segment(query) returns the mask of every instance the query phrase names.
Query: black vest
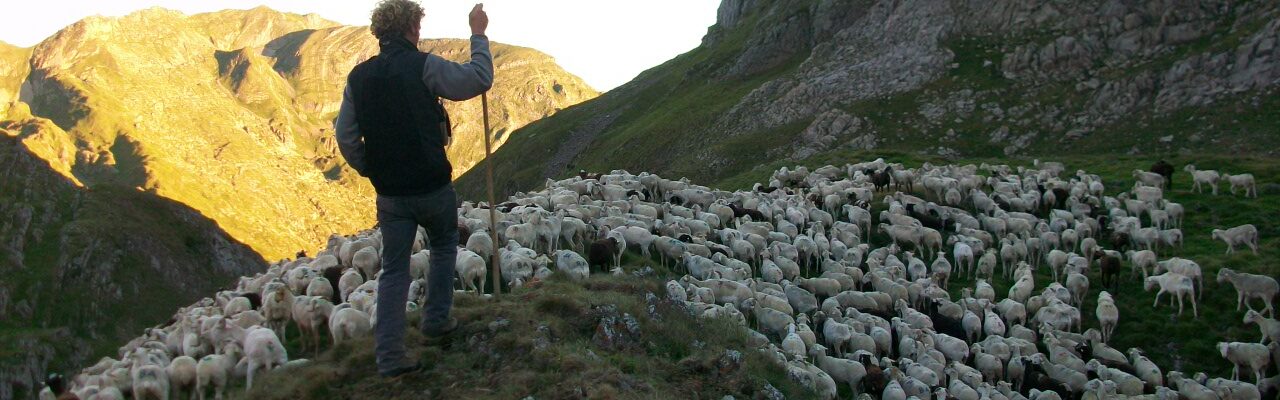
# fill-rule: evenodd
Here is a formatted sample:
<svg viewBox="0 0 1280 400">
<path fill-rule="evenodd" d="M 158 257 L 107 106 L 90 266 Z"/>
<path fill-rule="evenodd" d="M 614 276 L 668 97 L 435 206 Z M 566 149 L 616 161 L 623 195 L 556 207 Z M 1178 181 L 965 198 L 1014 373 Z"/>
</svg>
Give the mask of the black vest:
<svg viewBox="0 0 1280 400">
<path fill-rule="evenodd" d="M 444 149 L 448 127 L 446 114 L 437 96 L 428 89 L 423 81 L 423 73 L 427 56 L 406 39 L 397 38 L 380 41 L 380 54 L 356 66 L 348 76 L 358 129 L 365 143 L 366 174 L 378 194 L 397 196 L 427 194 L 450 183 L 452 170 Z"/>
</svg>

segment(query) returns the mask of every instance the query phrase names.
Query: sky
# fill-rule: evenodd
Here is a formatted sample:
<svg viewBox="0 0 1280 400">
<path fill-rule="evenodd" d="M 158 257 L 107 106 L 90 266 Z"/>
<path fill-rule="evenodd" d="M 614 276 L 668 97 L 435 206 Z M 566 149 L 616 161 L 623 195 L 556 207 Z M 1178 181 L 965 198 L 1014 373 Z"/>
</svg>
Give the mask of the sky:
<svg viewBox="0 0 1280 400">
<path fill-rule="evenodd" d="M 588 84 L 603 92 L 625 83 L 641 72 L 697 47 L 707 28 L 714 24 L 719 0 L 492 0 L 483 2 L 491 22 L 487 34 L 493 41 L 535 48 L 553 56 L 562 67 L 586 80 Z M 4 6 L 8 16 L 0 27 L 0 41 L 24 47 L 32 46 L 70 24 L 90 15 L 121 16 L 140 9 L 157 6 L 178 10 L 189 14 L 227 9 L 246 9 L 262 5 L 278 10 L 304 14 L 315 13 L 327 19 L 349 25 L 368 25 L 368 16 L 376 0 L 220 0 L 38 0 L 13 2 Z M 420 0 L 426 10 L 422 37 L 427 38 L 464 38 L 470 36 L 467 14 L 475 2 L 450 0 Z"/>
</svg>

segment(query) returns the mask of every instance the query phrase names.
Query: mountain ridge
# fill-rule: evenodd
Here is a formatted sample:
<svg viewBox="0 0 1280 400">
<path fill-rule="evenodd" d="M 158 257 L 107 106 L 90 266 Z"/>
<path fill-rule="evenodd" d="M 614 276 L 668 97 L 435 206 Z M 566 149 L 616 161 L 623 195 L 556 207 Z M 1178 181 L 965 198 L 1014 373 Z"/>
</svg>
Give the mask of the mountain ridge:
<svg viewBox="0 0 1280 400">
<path fill-rule="evenodd" d="M 70 161 L 57 161 L 75 180 L 89 186 L 107 184 L 137 187 L 183 202 L 207 214 L 234 236 L 242 239 L 268 258 L 281 258 L 323 242 L 326 233 L 352 231 L 373 226 L 373 210 L 351 204 L 372 204 L 373 189 L 350 169 L 338 154 L 332 131 L 346 73 L 358 62 L 377 54 L 377 44 L 366 27 L 343 26 L 312 15 L 282 13 L 262 7 L 191 15 L 156 7 L 120 17 L 86 17 L 27 50 L 0 48 L 0 115 L 4 120 L 16 103 L 26 103 L 32 116 L 50 120 L 71 136 Z M 497 77 L 491 94 L 494 131 L 506 132 L 598 94 L 581 79 L 560 69 L 549 56 L 532 49 L 493 43 Z M 456 145 L 447 150 L 459 175 L 483 156 L 479 103 L 446 102 L 455 123 Z M 458 61 L 469 59 L 468 40 L 426 39 L 419 48 Z M 44 147 L 66 146 L 54 140 Z M 501 147 L 508 134 L 496 142 Z"/>
</svg>

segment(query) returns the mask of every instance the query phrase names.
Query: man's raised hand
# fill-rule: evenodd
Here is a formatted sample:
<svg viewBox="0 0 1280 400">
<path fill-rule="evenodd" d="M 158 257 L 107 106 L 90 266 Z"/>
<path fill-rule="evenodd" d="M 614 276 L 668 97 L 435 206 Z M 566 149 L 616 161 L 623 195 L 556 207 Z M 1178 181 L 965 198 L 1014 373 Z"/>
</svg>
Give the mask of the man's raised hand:
<svg viewBox="0 0 1280 400">
<path fill-rule="evenodd" d="M 484 35 L 489 21 L 486 13 L 483 9 L 483 3 L 477 3 L 470 12 L 469 17 L 469 22 L 471 29 L 473 35 Z"/>
</svg>

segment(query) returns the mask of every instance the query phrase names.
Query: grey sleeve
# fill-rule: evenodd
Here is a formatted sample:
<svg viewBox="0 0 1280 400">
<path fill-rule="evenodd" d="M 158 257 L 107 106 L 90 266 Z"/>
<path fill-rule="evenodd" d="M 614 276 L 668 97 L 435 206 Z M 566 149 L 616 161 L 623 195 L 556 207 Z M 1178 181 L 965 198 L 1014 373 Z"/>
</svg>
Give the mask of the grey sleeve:
<svg viewBox="0 0 1280 400">
<path fill-rule="evenodd" d="M 429 54 L 424 67 L 423 76 L 424 83 L 435 95 L 454 101 L 460 101 L 469 99 L 479 95 L 491 88 L 494 75 L 492 56 L 490 52 L 488 38 L 483 35 L 471 35 L 471 61 L 461 64 L 452 62 L 434 54 Z"/>
<path fill-rule="evenodd" d="M 365 145 L 362 137 L 358 130 L 350 86 L 348 85 L 344 90 L 339 113 L 334 127 L 338 145 L 340 152 L 351 167 L 363 176 L 365 172 Z"/>
</svg>

